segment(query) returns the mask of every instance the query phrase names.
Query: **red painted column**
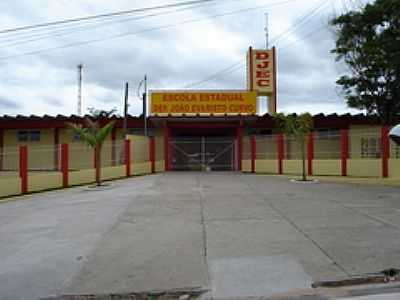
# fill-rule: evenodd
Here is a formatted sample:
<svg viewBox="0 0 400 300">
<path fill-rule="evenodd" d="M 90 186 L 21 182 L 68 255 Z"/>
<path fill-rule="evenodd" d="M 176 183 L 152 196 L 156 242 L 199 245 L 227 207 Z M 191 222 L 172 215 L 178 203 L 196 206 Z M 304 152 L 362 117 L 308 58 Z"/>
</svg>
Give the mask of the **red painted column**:
<svg viewBox="0 0 400 300">
<path fill-rule="evenodd" d="M 382 177 L 387 178 L 389 175 L 389 166 L 390 150 L 390 146 L 389 131 L 390 131 L 389 127 L 385 126 L 381 128 L 381 140 L 382 146 L 381 144 L 382 154 Z"/>
<path fill-rule="evenodd" d="M 311 176 L 313 175 L 313 169 L 314 151 L 314 143 L 315 139 L 314 132 L 311 132 L 308 136 L 307 149 L 308 167 L 308 175 Z"/>
<path fill-rule="evenodd" d="M 251 171 L 252 173 L 256 173 L 256 163 L 257 155 L 256 140 L 256 136 L 252 135 L 250 139 L 251 158 Z"/>
<path fill-rule="evenodd" d="M 111 133 L 111 158 L 112 166 L 115 166 L 116 164 L 116 128 L 114 127 Z"/>
<path fill-rule="evenodd" d="M 277 144 L 278 168 L 278 174 L 282 175 L 283 173 L 283 168 L 284 150 L 284 135 L 282 134 L 278 134 L 277 137 Z"/>
<path fill-rule="evenodd" d="M 54 170 L 60 170 L 59 159 L 60 148 L 59 141 L 59 128 L 55 128 L 54 131 Z"/>
<path fill-rule="evenodd" d="M 27 146 L 20 146 L 19 151 L 19 173 L 21 180 L 21 192 L 23 193 L 27 193 L 28 191 L 28 150 Z"/>
<path fill-rule="evenodd" d="M 170 137 L 171 131 L 170 133 L 170 128 L 166 127 L 164 129 L 164 155 L 165 167 L 165 171 L 170 171 L 171 169 L 171 154 L 170 141 Z"/>
<path fill-rule="evenodd" d="M 342 129 L 341 132 L 341 172 L 342 176 L 347 176 L 347 161 L 349 157 L 349 133 L 348 129 Z"/>
<path fill-rule="evenodd" d="M 240 125 L 240 127 L 237 127 L 237 140 L 238 146 L 237 151 L 238 151 L 237 155 L 238 159 L 238 171 L 242 171 L 242 162 L 243 144 L 243 129 Z"/>
<path fill-rule="evenodd" d="M 155 173 L 155 138 L 153 137 L 149 137 L 149 156 L 151 164 L 151 173 Z"/>
<path fill-rule="evenodd" d="M 0 171 L 3 170 L 4 148 L 4 130 L 2 129 L 0 129 Z"/>
<path fill-rule="evenodd" d="M 125 140 L 124 150 L 125 154 L 125 160 L 126 172 L 126 176 L 129 177 L 131 176 L 131 141 L 129 140 Z"/>
<path fill-rule="evenodd" d="M 61 147 L 61 169 L 63 181 L 63 187 L 66 188 L 69 186 L 69 145 L 67 144 L 62 144 Z"/>
</svg>

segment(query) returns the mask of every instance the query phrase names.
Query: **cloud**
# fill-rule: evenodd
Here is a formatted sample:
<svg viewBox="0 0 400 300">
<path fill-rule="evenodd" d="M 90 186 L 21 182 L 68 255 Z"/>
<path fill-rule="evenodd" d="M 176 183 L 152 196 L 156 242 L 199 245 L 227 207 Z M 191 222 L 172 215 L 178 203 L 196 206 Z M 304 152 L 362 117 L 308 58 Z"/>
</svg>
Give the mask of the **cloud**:
<svg viewBox="0 0 400 300">
<path fill-rule="evenodd" d="M 138 84 L 145 74 L 149 75 L 149 89 L 176 89 L 201 80 L 237 62 L 244 61 L 248 46 L 261 47 L 265 45 L 265 14 L 268 10 L 271 40 L 292 27 L 300 17 L 319 4 L 319 0 L 299 0 L 263 9 L 256 9 L 236 14 L 194 22 L 187 22 L 234 11 L 274 3 L 280 1 L 250 0 L 223 1 L 196 9 L 176 11 L 168 14 L 135 20 L 127 16 L 123 17 L 124 22 L 112 23 L 86 30 L 80 25 L 73 25 L 74 30 L 63 27 L 56 29 L 52 37 L 25 44 L 5 47 L 8 43 L 25 42 L 27 38 L 20 35 L 0 36 L 0 57 L 13 55 L 91 40 L 104 40 L 99 42 L 4 60 L 0 60 L 2 66 L 0 93 L 4 99 L 14 99 L 15 105 L 1 105 L 2 113 L 7 114 L 76 114 L 77 104 L 77 65 L 83 62 L 83 106 L 104 109 L 118 108 L 122 113 L 123 89 L 125 81 L 130 82 L 130 114 L 141 114 L 141 102 L 136 97 Z M 347 111 L 345 103 L 338 95 L 335 81 L 345 70 L 342 65 L 336 63 L 330 51 L 334 46 L 334 38 L 327 26 L 327 20 L 334 10 L 326 5 L 324 10 L 276 44 L 278 49 L 279 99 L 279 110 L 307 108 L 324 112 Z M 135 6 L 149 6 L 170 3 L 162 0 L 137 1 L 121 0 L 112 1 L 104 0 L 83 0 L 78 2 L 42 0 L 22 0 L 0 5 L 0 26 L 6 28 L 113 11 L 131 9 Z M 198 86 L 203 89 L 245 89 L 245 66 Z M 174 26 L 167 29 L 142 32 L 160 26 Z M 43 37 L 43 32 L 38 31 L 28 39 Z M 118 38 L 106 39 L 116 35 L 125 35 Z M 315 30 L 324 26 L 319 32 Z M 63 35 L 72 31 L 76 33 Z"/>
<path fill-rule="evenodd" d="M 11 109 L 16 109 L 20 107 L 20 105 L 16 103 L 16 102 L 0 96 L 0 108 L 3 110 L 1 111 Z"/>
</svg>

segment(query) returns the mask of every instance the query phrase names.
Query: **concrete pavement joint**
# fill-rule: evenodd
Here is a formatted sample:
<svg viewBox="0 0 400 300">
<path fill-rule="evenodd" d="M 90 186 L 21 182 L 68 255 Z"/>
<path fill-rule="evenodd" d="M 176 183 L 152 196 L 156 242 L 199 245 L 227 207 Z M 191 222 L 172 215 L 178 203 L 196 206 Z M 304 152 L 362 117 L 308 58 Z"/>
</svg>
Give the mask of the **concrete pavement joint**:
<svg viewBox="0 0 400 300">
<path fill-rule="evenodd" d="M 279 214 L 290 224 L 299 232 L 310 241 L 327 257 L 343 272 L 349 277 L 352 275 L 341 265 L 321 246 L 304 231 L 299 227 L 298 228 L 297 224 L 288 217 L 285 215 L 271 203 L 265 198 L 263 200 L 267 201 L 268 205 Z"/>
<path fill-rule="evenodd" d="M 339 201 L 331 200 L 327 200 L 335 203 L 336 203 L 345 208 L 364 216 L 365 217 L 375 221 L 382 224 L 383 225 L 397 229 L 400 229 L 400 227 L 394 224 L 388 222 L 380 218 L 376 217 L 350 206 L 348 206 Z"/>
<path fill-rule="evenodd" d="M 267 204 L 269 206 L 286 221 L 300 233 L 307 239 L 312 243 L 335 265 L 343 272 L 346 276 L 351 277 L 351 274 L 341 265 L 321 246 L 309 235 L 299 227 L 298 227 L 296 223 L 287 216 L 281 211 L 272 204 L 267 198 L 260 194 L 256 192 L 255 191 L 250 184 L 246 180 L 246 184 L 251 192 L 256 195 L 262 198 Z"/>
<path fill-rule="evenodd" d="M 122 210 L 117 217 L 113 225 L 109 227 L 109 228 L 102 236 L 93 247 L 92 252 L 86 256 L 88 257 L 94 253 L 99 246 L 103 241 L 107 239 L 107 236 L 113 232 L 118 226 L 121 222 L 127 222 L 123 220 L 123 218 L 126 212 L 132 204 L 133 199 L 138 199 L 143 196 L 141 195 L 143 194 L 138 194 L 133 198 L 131 198 L 125 210 Z M 65 279 L 63 283 L 62 283 L 60 287 L 60 291 L 70 286 L 74 283 L 75 278 L 79 276 L 82 271 L 84 270 L 85 264 L 82 264 L 77 272 L 70 277 Z M 87 259 L 86 262 L 87 264 Z"/>
<path fill-rule="evenodd" d="M 205 197 L 202 185 L 201 186 L 200 180 L 198 175 L 196 175 L 196 185 L 198 190 L 200 207 L 201 220 L 200 221 L 202 228 L 202 233 L 203 251 L 204 261 L 207 271 L 207 280 L 210 286 L 211 282 L 211 278 L 210 271 L 207 254 L 207 232 L 205 224 L 204 203 L 204 199 Z M 208 299 L 212 300 L 213 298 L 211 294 L 207 299 Z"/>
</svg>

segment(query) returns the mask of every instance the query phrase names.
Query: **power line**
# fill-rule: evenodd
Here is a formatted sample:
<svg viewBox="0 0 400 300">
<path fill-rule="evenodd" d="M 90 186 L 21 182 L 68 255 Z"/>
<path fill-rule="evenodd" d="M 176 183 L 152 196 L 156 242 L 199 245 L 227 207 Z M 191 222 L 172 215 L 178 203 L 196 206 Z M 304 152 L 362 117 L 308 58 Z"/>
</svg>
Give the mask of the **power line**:
<svg viewBox="0 0 400 300">
<path fill-rule="evenodd" d="M 290 28 L 277 36 L 273 39 L 275 43 L 283 37 L 293 31 L 310 18 L 318 12 L 326 3 L 331 1 L 322 0 L 318 4 L 305 14 L 299 18 L 297 22 Z M 185 88 L 189 88 L 198 86 L 213 80 L 237 70 L 236 66 L 240 66 L 240 68 L 244 66 L 242 59 L 233 64 L 209 76 L 202 80 L 186 85 Z"/>
<path fill-rule="evenodd" d="M 283 39 L 284 39 L 302 25 L 308 22 L 305 21 L 307 21 L 318 13 L 318 11 L 322 9 L 328 2 L 329 4 L 331 0 L 327 1 L 323 0 L 318 3 L 316 7 L 313 8 L 308 12 L 302 16 L 296 21 L 294 25 L 287 30 L 279 34 L 273 39 L 272 43 L 274 44 Z"/>
<path fill-rule="evenodd" d="M 242 64 L 237 68 L 230 70 L 232 69 L 230 69 L 233 65 L 225 69 L 221 69 L 223 70 L 217 72 L 203 80 L 197 82 L 192 84 L 186 85 L 192 87 L 197 85 L 197 83 L 201 85 L 205 83 L 221 77 L 221 76 L 229 74 L 244 66 L 244 64 Z M 285 47 L 277 48 L 281 51 L 288 49 L 290 45 L 291 46 L 307 39 L 324 29 L 326 28 L 326 26 L 322 26 L 310 32 L 305 36 L 302 38 L 296 40 L 284 46 Z M 392 3 L 384 10 L 386 11 L 392 7 L 393 3 Z M 322 6 L 318 6 L 317 10 L 313 9 L 314 13 L 315 12 L 323 7 L 323 4 Z M 242 60 L 238 61 L 234 65 L 239 65 Z M 299 22 L 303 22 L 304 18 L 302 17 L 299 21 Z M 310 12 L 305 15 L 311 15 L 311 12 Z M 297 25 L 292 26 L 297 28 Z"/>
<path fill-rule="evenodd" d="M 286 0 L 284 1 L 278 2 L 268 5 L 259 6 L 232 11 L 231 12 L 212 15 L 204 18 L 192 19 L 187 20 L 180 22 L 146 29 L 141 31 L 124 33 L 125 34 L 114 35 L 106 38 L 102 38 L 84 41 L 80 41 L 60 46 L 44 49 L 37 50 L 29 52 L 13 55 L 8 56 L 0 57 L 0 60 L 5 60 L 20 57 L 34 55 L 46 52 L 62 49 L 75 47 L 85 45 L 96 43 L 128 36 L 132 36 L 155 31 L 172 28 L 181 25 L 200 22 L 207 20 L 213 19 L 230 15 L 247 12 L 263 8 L 295 1 L 296 0 Z"/>
<path fill-rule="evenodd" d="M 30 30 L 38 28 L 46 27 L 50 27 L 60 25 L 80 22 L 85 21 L 105 18 L 124 15 L 154 10 L 169 8 L 194 5 L 201 3 L 218 1 L 216 0 L 194 0 L 192 1 L 182 2 L 163 5 L 144 8 L 134 9 L 114 12 L 112 13 L 101 14 L 84 17 L 69 19 L 58 21 L 49 22 L 38 24 L 19 27 L 2 30 L 1 29 L 0 34 Z"/>
<path fill-rule="evenodd" d="M 231 65 L 204 79 L 200 81 L 195 82 L 187 85 L 183 88 L 186 89 L 197 86 L 202 85 L 202 84 L 212 80 L 215 78 L 218 78 L 219 76 L 228 72 L 232 69 L 233 69 L 239 65 L 243 62 L 243 59 L 240 60 Z"/>
<path fill-rule="evenodd" d="M 110 20 L 106 22 L 82 25 L 79 25 L 71 28 L 71 25 L 69 25 L 65 28 L 60 28 L 56 30 L 44 32 L 39 32 L 35 34 L 24 33 L 26 36 L 19 36 L 14 38 L 3 40 L 3 42 L 11 42 L 1 45 L 3 47 L 9 47 L 21 45 L 30 43 L 46 39 L 50 37 L 56 37 L 78 33 L 78 32 L 94 30 L 101 27 L 107 26 L 110 24 L 115 24 L 134 21 L 164 15 L 190 10 L 194 8 L 201 8 L 210 3 L 202 3 L 197 5 L 188 7 L 155 13 L 140 16 L 136 17 L 119 20 Z M 215 3 L 215 5 L 223 5 L 227 2 L 233 2 L 242 1 L 244 0 L 225 0 L 226 2 L 222 3 Z M 1 41 L 1 35 L 0 37 L 0 43 Z"/>
<path fill-rule="evenodd" d="M 43 28 L 26 32 L 19 32 L 13 33 L 14 37 L 4 36 L 6 37 L 0 37 L 0 41 L 7 42 L 17 42 L 17 43 L 8 44 L 4 45 L 5 47 L 28 43 L 44 39 L 48 37 L 61 36 L 94 29 L 112 24 L 122 23 L 126 22 L 135 21 L 142 19 L 153 17 L 189 10 L 196 8 L 201 8 L 211 3 L 207 3 L 202 3 L 188 7 L 155 13 L 140 16 L 136 17 L 119 20 L 114 20 L 112 18 L 105 20 L 93 20 L 97 23 L 81 24 L 77 24 L 77 26 L 73 26 L 72 24 L 67 24 L 57 28 L 53 29 Z M 215 5 L 223 5 L 229 2 L 236 2 L 240 1 L 243 2 L 243 0 L 225 0 L 224 3 L 220 2 L 215 3 Z M 27 38 L 33 38 L 37 36 L 37 39 L 33 39 L 27 40 Z"/>
<path fill-rule="evenodd" d="M 34 42 L 46 39 L 50 37 L 57 37 L 66 35 L 73 34 L 84 31 L 88 31 L 92 30 L 112 24 L 128 22 L 135 21 L 152 17 L 174 13 L 193 9 L 193 7 L 184 7 L 186 8 L 177 9 L 165 12 L 156 13 L 130 18 L 128 18 L 121 20 L 105 22 L 98 24 L 94 24 L 90 25 L 91 27 L 87 27 L 88 25 L 82 25 L 71 28 L 66 28 L 59 30 L 52 31 L 35 34 L 28 36 L 18 37 L 17 39 L 5 40 L 10 41 L 13 43 L 3 45 L 3 47 L 7 47 L 25 44 Z M 30 37 L 34 39 L 25 39 Z M 204 7 L 202 6 L 195 6 L 198 7 Z"/>
</svg>

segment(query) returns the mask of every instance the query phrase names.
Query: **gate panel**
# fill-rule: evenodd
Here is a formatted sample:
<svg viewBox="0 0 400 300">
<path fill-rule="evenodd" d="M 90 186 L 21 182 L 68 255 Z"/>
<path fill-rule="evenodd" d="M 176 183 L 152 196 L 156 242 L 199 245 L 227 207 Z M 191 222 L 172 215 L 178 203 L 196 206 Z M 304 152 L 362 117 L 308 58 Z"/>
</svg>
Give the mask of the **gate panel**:
<svg viewBox="0 0 400 300">
<path fill-rule="evenodd" d="M 170 145 L 172 162 L 172 170 L 181 171 L 233 171 L 236 169 L 235 162 L 235 143 L 233 138 L 225 137 L 212 137 L 200 136 L 198 137 L 178 137 L 174 138 L 170 141 Z"/>
</svg>

